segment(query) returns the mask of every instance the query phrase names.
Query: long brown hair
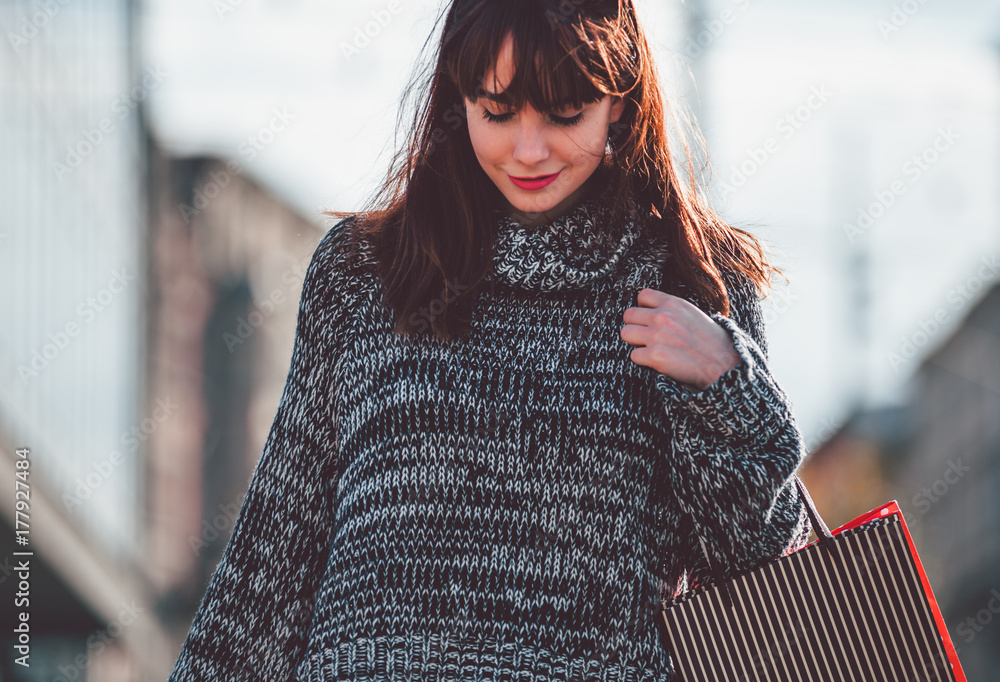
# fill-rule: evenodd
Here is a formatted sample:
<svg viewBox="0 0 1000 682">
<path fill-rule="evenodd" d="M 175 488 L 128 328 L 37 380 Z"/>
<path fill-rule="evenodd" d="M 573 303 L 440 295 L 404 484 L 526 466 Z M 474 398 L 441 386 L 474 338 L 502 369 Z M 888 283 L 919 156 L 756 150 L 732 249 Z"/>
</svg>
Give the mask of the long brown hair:
<svg viewBox="0 0 1000 682">
<path fill-rule="evenodd" d="M 513 39 L 514 78 L 504 91 L 505 103 L 520 109 L 526 100 L 539 112 L 555 111 L 617 95 L 625 99 L 624 113 L 609 129 L 609 153 L 598 169 L 615 221 L 623 219 L 631 197 L 638 201 L 650 228 L 667 236 L 670 246 L 672 275 L 714 311 L 729 315 L 729 302 L 723 273 L 728 270 L 747 278 L 762 295 L 768 290 L 772 272 L 782 272 L 768 262 L 760 241 L 751 233 L 723 222 L 701 198 L 690 147 L 680 126 L 675 128 L 685 155 L 688 185 L 672 160 L 666 120 L 679 121 L 673 107 L 664 103 L 652 54 L 636 16 L 632 0 L 453 0 L 445 11 L 445 21 L 432 72 L 422 81 L 429 91 L 418 104 L 407 144 L 394 155 L 386 180 L 361 212 L 324 211 L 337 219 L 357 215 L 353 237 L 365 237 L 372 246 L 389 305 L 394 309 L 397 333 L 411 333 L 423 324 L 416 311 L 431 308 L 431 329 L 438 338 L 451 339 L 467 333 L 474 301 L 490 268 L 495 226 L 490 213 L 502 205 L 503 195 L 482 168 L 474 152 L 466 124 L 464 97 L 474 100 L 482 94 L 482 76 L 493 66 L 508 33 Z M 680 116 L 702 147 L 705 141 L 687 115 Z"/>
</svg>

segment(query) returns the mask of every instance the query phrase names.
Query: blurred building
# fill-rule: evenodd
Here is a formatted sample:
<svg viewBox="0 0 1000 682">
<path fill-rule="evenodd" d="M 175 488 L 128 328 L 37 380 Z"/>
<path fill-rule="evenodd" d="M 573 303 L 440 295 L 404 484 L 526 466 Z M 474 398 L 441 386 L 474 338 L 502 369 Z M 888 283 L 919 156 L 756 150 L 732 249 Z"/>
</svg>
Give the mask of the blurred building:
<svg viewBox="0 0 1000 682">
<path fill-rule="evenodd" d="M 969 311 L 952 334 L 921 362 L 910 381 L 910 400 L 904 407 L 868 412 L 859 411 L 824 444 L 811 453 L 802 468 L 802 476 L 827 524 L 833 528 L 891 499 L 898 500 L 967 676 L 975 680 L 1000 680 L 1000 285 L 994 285 Z"/>
<path fill-rule="evenodd" d="M 295 213 L 253 181 L 238 163 L 202 158 L 175 160 L 162 152 L 146 125 L 145 101 L 167 76 L 158 67 L 141 65 L 134 37 L 135 5 L 127 0 L 45 3 L 5 0 L 0 6 L 6 44 L 0 60 L 0 282 L 9 295 L 0 298 L 0 486 L 6 491 L 0 509 L 0 681 L 157 681 L 165 679 L 223 547 L 274 416 L 288 370 L 301 283 L 322 228 Z M 26 591 L 27 600 L 15 603 L 15 592 Z M 24 498 L 15 507 L 15 485 Z"/>
<path fill-rule="evenodd" d="M 177 407 L 177 415 L 150 436 L 147 454 L 147 559 L 150 578 L 161 598 L 161 614 L 171 624 L 175 647 L 179 647 L 227 540 L 270 429 L 289 370 L 302 281 L 323 229 L 296 213 L 250 178 L 240 163 L 204 157 L 178 159 L 156 156 L 153 161 L 154 215 L 150 241 L 150 281 L 148 389 L 148 400 L 168 400 Z"/>
<path fill-rule="evenodd" d="M 147 214 L 144 101 L 163 81 L 159 71 L 141 68 L 132 29 L 135 5 L 127 0 L 90 0 L 70 3 L 5 0 L 0 6 L 5 41 L 0 59 L 0 286 L 8 293 L 0 301 L 0 485 L 3 489 L 0 588 L 4 605 L 0 641 L 0 676 L 5 680 L 136 679 L 168 654 L 168 639 L 156 614 L 156 597 L 141 568 L 144 558 L 142 527 L 145 519 L 143 439 L 158 423 L 146 401 L 144 304 L 147 294 L 144 284 Z M 24 636 L 30 649 L 15 651 L 13 638 Z M 14 604 L 14 593 L 28 587 L 27 600 Z M 18 483 L 24 496 L 15 509 L 14 489 Z M 26 615 L 28 632 L 12 633 Z M 13 662 L 26 652 L 30 668 Z M 24 560 L 29 570 L 13 570 Z"/>
</svg>

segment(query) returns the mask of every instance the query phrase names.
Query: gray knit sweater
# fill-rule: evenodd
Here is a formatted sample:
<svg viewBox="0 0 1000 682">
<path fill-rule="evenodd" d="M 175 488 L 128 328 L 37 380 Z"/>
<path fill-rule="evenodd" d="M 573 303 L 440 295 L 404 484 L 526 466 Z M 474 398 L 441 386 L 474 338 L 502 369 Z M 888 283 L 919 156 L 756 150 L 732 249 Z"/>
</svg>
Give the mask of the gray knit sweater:
<svg viewBox="0 0 1000 682">
<path fill-rule="evenodd" d="M 672 661 L 661 645 L 655 620 L 661 601 L 711 578 L 699 537 L 727 577 L 804 546 L 810 527 L 792 478 L 805 453 L 789 400 L 769 371 L 759 300 L 749 283 L 730 274 L 731 316 L 710 315 L 730 333 L 741 362 L 700 391 L 630 360 L 632 347 L 620 338 L 623 314 L 643 287 L 659 289 L 668 247 L 640 218 L 609 227 L 610 239 L 592 238 L 608 211 L 593 198 L 543 226 L 526 227 L 499 213 L 490 291 L 477 300 L 469 337 L 454 341 L 395 337 L 369 248 L 350 260 L 342 248 L 352 221 L 341 221 L 322 238 L 306 274 L 287 385 L 227 547 L 205 594 L 169 680 L 381 681 L 385 680 L 672 681 Z"/>
</svg>

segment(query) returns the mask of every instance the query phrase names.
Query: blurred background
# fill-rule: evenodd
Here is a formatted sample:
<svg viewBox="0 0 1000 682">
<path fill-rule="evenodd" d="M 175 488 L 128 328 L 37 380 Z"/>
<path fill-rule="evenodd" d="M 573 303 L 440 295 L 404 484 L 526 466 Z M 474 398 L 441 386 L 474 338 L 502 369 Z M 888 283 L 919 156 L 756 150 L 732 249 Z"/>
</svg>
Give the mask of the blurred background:
<svg viewBox="0 0 1000 682">
<path fill-rule="evenodd" d="M 165 680 L 223 549 L 276 410 L 288 369 L 302 277 L 321 234 L 333 224 L 322 209 L 355 210 L 383 176 L 395 144 L 400 99 L 444 4 L 439 0 L 281 0 L 0 0 L 0 288 L 0 462 L 3 631 L 0 635 L 0 681 Z M 709 144 L 711 200 L 724 218 L 763 237 L 787 277 L 764 303 L 772 369 L 791 399 L 810 452 L 801 474 L 831 529 L 890 499 L 898 499 L 969 680 L 1000 680 L 1000 111 L 1000 0 L 849 0 L 814 4 L 785 0 L 635 0 L 659 58 L 664 90 L 694 114 Z M 14 664 L 15 551 L 31 551 L 31 668 Z M 15 507 L 18 461 L 30 461 L 30 537 Z"/>
</svg>

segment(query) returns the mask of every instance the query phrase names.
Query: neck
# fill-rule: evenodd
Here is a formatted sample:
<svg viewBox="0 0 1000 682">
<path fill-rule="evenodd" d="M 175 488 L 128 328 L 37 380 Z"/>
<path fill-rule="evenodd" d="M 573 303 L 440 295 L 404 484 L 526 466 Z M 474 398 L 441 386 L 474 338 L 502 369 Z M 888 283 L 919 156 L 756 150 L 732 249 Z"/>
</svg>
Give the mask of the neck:
<svg viewBox="0 0 1000 682">
<path fill-rule="evenodd" d="M 595 178 L 600 173 L 596 170 L 585 182 L 555 206 L 545 211 L 533 212 L 525 212 L 518 209 L 504 198 L 504 204 L 509 215 L 522 225 L 529 227 L 533 227 L 550 222 L 561 215 L 565 214 L 575 206 L 589 193 L 594 189 L 596 183 Z"/>
</svg>

